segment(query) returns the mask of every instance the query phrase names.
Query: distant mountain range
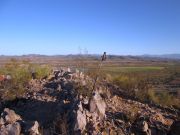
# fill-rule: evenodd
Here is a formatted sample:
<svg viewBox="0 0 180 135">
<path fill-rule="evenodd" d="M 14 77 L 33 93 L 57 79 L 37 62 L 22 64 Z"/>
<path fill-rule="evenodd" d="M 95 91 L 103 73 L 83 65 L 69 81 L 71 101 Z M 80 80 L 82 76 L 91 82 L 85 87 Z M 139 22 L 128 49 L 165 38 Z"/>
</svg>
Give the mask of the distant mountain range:
<svg viewBox="0 0 180 135">
<path fill-rule="evenodd" d="M 22 58 L 20 57 L 27 58 L 55 58 L 76 58 L 80 57 L 89 58 L 97 59 L 101 57 L 101 55 L 97 54 L 93 54 L 83 55 L 77 54 L 61 55 L 49 55 L 33 54 L 30 54 L 26 55 L 20 55 L 22 56 L 16 55 L 12 56 L 0 55 L 0 58 Z M 174 60 L 178 60 L 179 62 L 180 58 L 180 54 L 171 54 L 155 55 L 151 55 L 147 54 L 143 55 L 108 55 L 107 53 L 108 57 L 108 58 L 113 59 L 159 59 Z"/>
<path fill-rule="evenodd" d="M 146 57 L 153 58 L 157 58 L 170 59 L 176 59 L 180 60 L 180 54 L 170 54 L 156 55 L 150 55 L 146 54 L 148 55 L 142 55 L 139 57 Z"/>
</svg>

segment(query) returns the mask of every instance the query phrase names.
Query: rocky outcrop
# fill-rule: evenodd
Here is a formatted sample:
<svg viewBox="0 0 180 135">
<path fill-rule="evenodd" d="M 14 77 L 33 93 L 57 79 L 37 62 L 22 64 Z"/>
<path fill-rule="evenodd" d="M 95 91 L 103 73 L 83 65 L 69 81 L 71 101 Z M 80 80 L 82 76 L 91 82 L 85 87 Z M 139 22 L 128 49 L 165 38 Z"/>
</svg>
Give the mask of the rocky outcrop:
<svg viewBox="0 0 180 135">
<path fill-rule="evenodd" d="M 0 122 L 1 127 L 0 130 L 0 135 L 20 135 L 21 131 L 21 127 L 19 121 L 22 120 L 20 116 L 15 113 L 14 111 L 9 109 L 10 108 L 5 108 L 1 115 Z"/>
<path fill-rule="evenodd" d="M 22 99 L 17 99 L 3 108 L 0 119 L 0 135 L 17 135 L 24 134 L 37 135 L 72 134 L 114 135 L 116 134 L 125 135 L 129 134 L 140 135 L 179 135 L 179 123 L 177 114 L 160 108 L 150 106 L 150 105 L 122 97 L 110 91 L 114 88 L 104 82 L 100 83 L 94 91 L 89 92 L 87 88 L 93 81 L 93 79 L 85 75 L 77 70 L 74 72 L 69 69 L 62 69 L 53 72 L 51 75 L 41 80 L 33 79 L 29 84 L 29 90 Z M 75 84 L 81 85 L 80 89 L 91 94 L 87 96 L 79 93 Z"/>
<path fill-rule="evenodd" d="M 0 122 L 0 127 L 1 125 L 0 131 L 0 135 L 20 135 L 21 131 L 21 127 L 19 122 L 18 121 L 22 120 L 20 116 L 15 113 L 14 111 L 9 109 L 10 108 L 5 108 L 1 115 Z"/>
<path fill-rule="evenodd" d="M 19 116 L 19 115 L 15 113 L 15 111 L 8 108 L 5 108 L 1 115 L 0 122 L 0 135 L 20 135 L 22 133 L 27 133 L 31 135 L 40 135 L 39 131 L 38 127 L 39 129 L 39 123 L 37 121 L 33 122 L 26 122 L 22 120 L 21 116 Z M 34 124 L 31 124 L 32 123 Z M 30 126 L 31 125 L 33 126 Z"/>
</svg>

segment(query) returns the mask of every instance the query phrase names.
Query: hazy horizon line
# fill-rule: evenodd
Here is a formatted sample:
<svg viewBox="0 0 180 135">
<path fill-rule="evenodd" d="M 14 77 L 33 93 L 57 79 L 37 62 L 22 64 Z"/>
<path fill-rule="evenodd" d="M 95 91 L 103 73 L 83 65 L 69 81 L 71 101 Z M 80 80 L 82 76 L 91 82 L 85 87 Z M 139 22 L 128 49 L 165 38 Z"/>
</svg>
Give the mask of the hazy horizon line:
<svg viewBox="0 0 180 135">
<path fill-rule="evenodd" d="M 92 53 L 86 54 L 80 53 L 76 53 L 62 54 L 47 54 L 33 53 L 29 53 L 25 54 L 10 54 L 12 55 L 6 54 L 1 54 L 0 56 L 26 56 L 35 55 L 39 56 L 37 55 L 42 56 L 61 56 L 76 55 L 102 55 L 103 53 L 102 54 L 98 53 Z M 180 55 L 180 53 L 169 53 L 155 54 L 146 53 L 142 54 L 113 54 L 109 53 L 109 55 L 107 52 L 107 55 L 122 56 L 149 56 L 147 55 L 154 56 L 169 55 Z"/>
</svg>

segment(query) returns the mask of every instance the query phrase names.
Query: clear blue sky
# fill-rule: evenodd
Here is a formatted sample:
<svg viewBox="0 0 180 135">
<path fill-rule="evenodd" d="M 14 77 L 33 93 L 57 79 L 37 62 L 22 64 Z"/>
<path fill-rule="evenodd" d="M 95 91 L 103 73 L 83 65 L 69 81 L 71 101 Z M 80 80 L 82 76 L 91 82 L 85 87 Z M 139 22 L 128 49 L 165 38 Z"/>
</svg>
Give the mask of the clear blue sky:
<svg viewBox="0 0 180 135">
<path fill-rule="evenodd" d="M 40 54 L 46 54 L 50 55 L 57 54 L 75 54 L 80 52 L 80 47 L 83 53 L 84 47 L 90 54 L 99 54 L 105 51 L 111 54 L 115 54 L 124 55 L 129 54 L 133 55 L 146 54 L 157 54 L 176 53 L 180 53 L 180 0 L 0 0 L 0 55 L 5 54 L 3 55 Z"/>
</svg>

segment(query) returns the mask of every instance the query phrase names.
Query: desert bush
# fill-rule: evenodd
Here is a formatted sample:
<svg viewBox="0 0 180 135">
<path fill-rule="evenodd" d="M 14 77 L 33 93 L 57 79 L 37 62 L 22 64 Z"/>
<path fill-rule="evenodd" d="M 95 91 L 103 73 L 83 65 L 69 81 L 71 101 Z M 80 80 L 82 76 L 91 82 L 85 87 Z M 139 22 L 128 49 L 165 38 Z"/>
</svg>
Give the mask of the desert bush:
<svg viewBox="0 0 180 135">
<path fill-rule="evenodd" d="M 146 80 L 142 80 L 138 82 L 138 85 L 136 90 L 135 91 L 135 97 L 141 101 L 145 102 L 149 102 L 149 97 L 148 93 L 149 89 L 151 89 L 152 86 L 145 81 Z"/>
<path fill-rule="evenodd" d="M 52 68 L 50 66 L 46 65 L 41 65 L 41 66 L 37 64 L 30 64 L 29 66 L 29 70 L 32 71 L 33 70 L 35 72 L 37 80 L 38 79 L 42 79 L 43 77 L 47 76 L 52 72 Z"/>
<path fill-rule="evenodd" d="M 91 90 L 91 91 L 107 85 L 107 83 L 111 81 L 112 79 L 111 75 L 100 69 L 100 70 L 93 68 L 95 69 L 88 69 L 86 73 L 84 74 L 91 78 L 91 82 L 88 82 L 88 86 Z"/>
<path fill-rule="evenodd" d="M 23 94 L 25 91 L 25 87 L 28 83 L 28 82 L 31 78 L 31 74 L 29 73 L 28 68 L 24 63 L 25 62 L 20 62 L 13 59 L 12 60 L 5 65 L 5 66 L 0 69 L 0 74 L 6 75 L 9 74 L 12 78 L 11 80 L 5 81 L 1 83 L 1 87 L 3 88 L 3 96 L 2 94 L 3 99 L 7 100 L 10 99 L 10 100 L 15 98 L 15 97 L 23 95 Z"/>
<path fill-rule="evenodd" d="M 83 95 L 85 98 L 85 96 L 90 97 L 92 94 L 93 90 L 94 90 L 105 85 L 104 82 L 104 80 L 110 79 L 110 77 L 101 71 L 98 72 L 97 69 L 88 69 L 85 73 L 85 75 L 86 77 L 84 78 L 86 82 L 85 86 L 80 79 L 79 82 L 74 83 L 73 86 L 79 95 Z M 88 79 L 85 78 L 87 77 L 88 75 Z"/>
<path fill-rule="evenodd" d="M 106 53 L 105 51 L 103 55 L 102 55 L 101 59 L 100 59 L 94 63 L 93 68 L 92 65 L 90 66 L 88 66 L 88 62 L 85 61 L 85 59 L 83 59 L 78 63 L 82 63 L 78 65 L 80 66 L 76 66 L 81 68 L 79 68 L 85 75 L 86 76 L 87 76 L 91 78 L 90 80 L 85 80 L 88 81 L 86 87 L 82 86 L 80 85 L 82 84 L 79 84 L 75 87 L 79 88 L 77 89 L 79 94 L 80 94 L 84 95 L 89 96 L 91 95 L 93 91 L 97 89 L 96 86 L 100 84 L 98 83 L 102 83 L 102 81 L 106 79 L 106 74 L 104 74 L 104 73 L 101 69 L 103 62 L 104 61 L 106 60 Z"/>
<path fill-rule="evenodd" d="M 90 97 L 92 93 L 92 88 L 87 86 L 83 86 L 82 84 L 78 83 L 74 83 L 74 85 L 73 86 L 76 91 L 78 95 L 82 95 L 83 97 L 87 97 L 85 96 Z"/>
<path fill-rule="evenodd" d="M 124 93 L 129 94 L 127 95 L 134 96 L 135 94 L 135 89 L 137 89 L 139 83 L 139 79 L 136 78 L 131 75 L 123 74 L 122 74 L 119 76 L 114 78 L 112 82 L 113 84 L 118 85 L 123 91 L 124 89 Z"/>
<path fill-rule="evenodd" d="M 98 79 L 97 82 L 98 80 L 101 81 L 107 78 L 107 74 L 102 70 L 98 70 L 97 68 L 91 68 L 93 69 L 89 69 L 84 73 L 94 80 L 97 76 Z"/>
<path fill-rule="evenodd" d="M 160 104 L 164 106 L 173 106 L 180 107 L 180 103 L 179 99 L 175 98 L 174 96 L 169 94 L 169 93 L 165 91 L 161 92 L 156 92 L 155 90 L 151 89 L 148 91 L 149 100 L 150 100 L 155 103 Z"/>
<path fill-rule="evenodd" d="M 39 65 L 32 64 L 28 61 L 20 61 L 13 59 L 12 60 L 2 67 L 0 69 L 0 74 L 3 75 L 10 75 L 12 79 L 10 80 L 6 80 L 2 82 L 1 83 L 1 96 L 2 100 L 12 100 L 16 98 L 17 97 L 21 97 L 27 91 L 27 87 L 31 78 L 31 71 L 30 69 L 34 68 L 34 70 L 38 72 L 37 73 L 38 78 L 45 76 L 50 70 L 50 68 L 46 67 L 42 67 Z"/>
<path fill-rule="evenodd" d="M 123 74 L 113 79 L 113 83 L 119 86 L 124 92 L 126 94 L 130 96 L 135 97 L 139 100 L 143 102 L 152 102 L 158 104 L 160 104 L 164 106 L 176 106 L 178 107 L 180 103 L 180 100 L 172 95 L 171 95 L 165 90 L 162 92 L 158 92 L 152 89 L 152 85 L 148 83 L 146 79 L 144 78 L 140 78 L 137 76 L 127 74 Z"/>
<path fill-rule="evenodd" d="M 128 121 L 132 122 L 133 123 L 136 119 L 140 110 L 140 109 L 134 106 L 134 107 L 129 108 L 129 111 L 127 112 L 126 113 Z"/>
</svg>

